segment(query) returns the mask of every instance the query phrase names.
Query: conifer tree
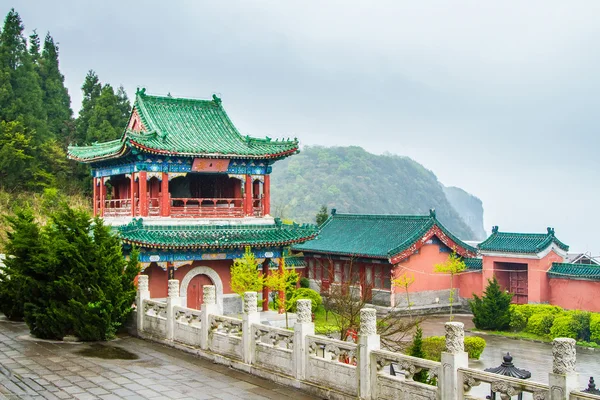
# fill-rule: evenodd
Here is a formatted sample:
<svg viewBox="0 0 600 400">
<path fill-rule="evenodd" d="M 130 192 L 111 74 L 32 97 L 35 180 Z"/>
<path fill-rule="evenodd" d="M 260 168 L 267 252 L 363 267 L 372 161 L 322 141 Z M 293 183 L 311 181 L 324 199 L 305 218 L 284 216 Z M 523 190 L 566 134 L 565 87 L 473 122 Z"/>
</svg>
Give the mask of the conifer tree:
<svg viewBox="0 0 600 400">
<path fill-rule="evenodd" d="M 328 218 L 329 217 L 327 207 L 326 205 L 322 205 L 317 214 L 316 215 L 316 222 L 317 226 L 319 226 L 323 224 Z"/>
<path fill-rule="evenodd" d="M 70 130 L 72 117 L 73 113 L 70 106 L 71 101 L 67 89 L 64 84 L 64 77 L 61 73 L 59 67 L 59 56 L 58 47 L 48 32 L 45 38 L 44 44 L 39 63 L 40 65 L 40 75 L 44 101 L 44 105 L 46 109 L 48 128 L 57 139 L 66 146 L 72 138 Z"/>
<path fill-rule="evenodd" d="M 413 337 L 413 342 L 410 348 L 409 347 L 408 355 L 415 357 L 426 359 L 425 352 L 423 351 L 422 332 L 421 326 L 417 325 L 416 331 Z M 420 371 L 414 374 L 413 379 L 415 381 L 423 383 L 427 383 L 428 379 L 428 375 L 427 371 Z"/>
<path fill-rule="evenodd" d="M 510 293 L 502 291 L 495 276 L 492 280 L 488 279 L 488 284 L 484 292 L 484 296 L 481 298 L 473 294 L 473 300 L 469 301 L 470 308 L 474 316 L 473 321 L 475 325 L 478 329 L 496 330 L 503 330 L 508 329 L 510 322 L 510 307 L 512 296 Z"/>
<path fill-rule="evenodd" d="M 92 70 L 89 70 L 86 76 L 82 88 L 83 94 L 82 105 L 76 123 L 76 135 L 78 144 L 83 144 L 86 142 L 86 138 L 89 125 L 89 120 L 97 100 L 100 95 L 102 88 L 100 81 L 96 73 Z"/>
</svg>

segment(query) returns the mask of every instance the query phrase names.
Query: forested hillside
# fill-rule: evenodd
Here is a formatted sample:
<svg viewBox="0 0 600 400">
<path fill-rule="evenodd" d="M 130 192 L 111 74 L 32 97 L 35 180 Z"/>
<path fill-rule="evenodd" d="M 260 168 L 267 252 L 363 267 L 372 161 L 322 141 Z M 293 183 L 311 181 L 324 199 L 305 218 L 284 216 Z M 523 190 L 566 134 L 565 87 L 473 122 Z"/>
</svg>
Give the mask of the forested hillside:
<svg viewBox="0 0 600 400">
<path fill-rule="evenodd" d="M 487 236 L 483 222 L 483 205 L 481 200 L 460 188 L 454 187 L 444 187 L 445 194 L 450 203 L 459 214 L 465 223 L 468 225 L 475 235 L 474 240 L 484 240 Z"/>
<path fill-rule="evenodd" d="M 339 212 L 368 213 L 425 214 L 431 208 L 435 208 L 439 220 L 456 235 L 466 240 L 479 238 L 479 232 L 474 232 L 465 222 L 447 199 L 442 185 L 434 174 L 410 158 L 393 155 L 373 155 L 358 147 L 305 147 L 300 153 L 274 164 L 272 176 L 272 212 L 277 216 L 294 219 L 301 222 L 315 222 L 315 216 L 321 205 L 326 205 L 329 209 L 336 208 Z M 478 209 L 473 209 L 472 214 L 483 213 Z"/>
</svg>

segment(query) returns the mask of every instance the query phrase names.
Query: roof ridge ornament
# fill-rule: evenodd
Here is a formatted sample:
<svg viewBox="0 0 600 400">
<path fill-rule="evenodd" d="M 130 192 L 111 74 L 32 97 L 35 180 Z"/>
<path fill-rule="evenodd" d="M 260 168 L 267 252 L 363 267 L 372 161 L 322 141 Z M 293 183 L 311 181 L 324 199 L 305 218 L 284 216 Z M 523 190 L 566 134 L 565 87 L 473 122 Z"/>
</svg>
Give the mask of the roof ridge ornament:
<svg viewBox="0 0 600 400">
<path fill-rule="evenodd" d="M 496 225 L 497 226 L 493 226 L 492 229 L 492 234 L 497 234 L 498 232 L 499 227 Z"/>
<path fill-rule="evenodd" d="M 219 97 L 215 94 L 213 94 L 212 97 L 213 101 L 216 105 L 220 107 L 222 102 L 221 98 Z"/>
<path fill-rule="evenodd" d="M 554 228 L 550 227 L 547 227 L 547 231 L 549 235 L 553 236 L 555 235 L 555 231 Z"/>
<path fill-rule="evenodd" d="M 432 218 L 436 218 L 436 213 L 435 208 L 431 208 L 429 211 L 429 216 Z"/>
<path fill-rule="evenodd" d="M 143 95 L 141 96 L 145 95 L 146 89 L 147 88 L 141 87 L 142 88 L 138 87 L 137 87 L 136 91 L 136 95 Z"/>
<path fill-rule="evenodd" d="M 336 215 L 337 210 L 335 209 L 337 208 L 332 208 L 331 210 L 331 214 L 332 216 Z"/>
</svg>

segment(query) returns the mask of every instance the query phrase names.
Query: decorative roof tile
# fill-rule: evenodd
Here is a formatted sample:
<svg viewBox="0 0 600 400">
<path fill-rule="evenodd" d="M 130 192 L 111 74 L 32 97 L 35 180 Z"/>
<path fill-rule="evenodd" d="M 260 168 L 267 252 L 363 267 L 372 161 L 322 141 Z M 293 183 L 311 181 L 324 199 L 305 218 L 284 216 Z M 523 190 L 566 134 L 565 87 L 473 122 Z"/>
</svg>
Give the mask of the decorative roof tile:
<svg viewBox="0 0 600 400">
<path fill-rule="evenodd" d="M 253 247 L 282 246 L 303 242 L 316 236 L 317 232 L 316 226 L 310 225 L 289 225 L 278 222 L 273 225 L 250 225 L 228 226 L 195 225 L 183 226 L 170 226 L 144 225 L 142 219 L 137 219 L 126 225 L 119 228 L 120 237 L 125 242 L 143 247 L 175 249 L 222 248 L 236 248 L 248 245 Z"/>
<path fill-rule="evenodd" d="M 464 258 L 463 260 L 468 271 L 481 271 L 482 269 L 482 259 L 480 258 Z"/>
<path fill-rule="evenodd" d="M 583 264 L 559 263 L 553 263 L 548 273 L 548 276 L 553 278 L 574 279 L 579 279 L 600 280 L 600 265 L 594 264 L 589 265 Z"/>
<path fill-rule="evenodd" d="M 408 249 L 416 243 L 435 227 L 445 234 L 459 246 L 475 255 L 476 250 L 453 235 L 437 221 L 434 210 L 428 216 L 414 215 L 381 215 L 345 214 L 333 213 L 321 227 L 318 237 L 302 244 L 293 246 L 293 251 L 300 251 L 388 259 Z"/>
<path fill-rule="evenodd" d="M 537 254 L 554 244 L 564 251 L 568 251 L 569 246 L 563 243 L 555 237 L 554 229 L 548 227 L 548 232 L 544 234 L 530 233 L 521 233 L 499 232 L 496 225 L 492 231 L 492 235 L 478 245 L 479 250 L 486 251 L 531 254 Z"/>
<path fill-rule="evenodd" d="M 248 136 L 242 136 L 227 115 L 221 104 L 221 100 L 213 94 L 213 100 L 200 100 L 146 95 L 144 90 L 137 92 L 133 108 L 137 111 L 147 131 L 139 132 L 125 130 L 120 139 L 88 146 L 69 146 L 68 157 L 83 162 L 92 162 L 119 157 L 134 148 L 149 153 L 195 157 L 263 159 L 278 159 L 295 153 L 298 149 L 298 140 L 277 140 L 252 138 Z"/>
</svg>

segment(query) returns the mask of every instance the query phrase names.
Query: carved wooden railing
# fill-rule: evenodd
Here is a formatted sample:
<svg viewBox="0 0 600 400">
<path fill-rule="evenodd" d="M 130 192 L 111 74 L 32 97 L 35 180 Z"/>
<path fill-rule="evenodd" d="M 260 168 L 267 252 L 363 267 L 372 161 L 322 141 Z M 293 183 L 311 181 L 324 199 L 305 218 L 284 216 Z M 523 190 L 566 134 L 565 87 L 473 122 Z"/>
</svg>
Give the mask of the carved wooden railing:
<svg viewBox="0 0 600 400">
<path fill-rule="evenodd" d="M 259 217 L 263 215 L 263 199 L 261 198 L 257 198 L 259 199 L 253 199 L 252 202 L 253 206 L 252 208 L 253 214 L 255 217 Z"/>
<path fill-rule="evenodd" d="M 217 333 L 236 338 L 241 338 L 242 334 L 242 323 L 241 319 L 229 317 L 217 315 L 210 315 L 210 333 Z"/>
<path fill-rule="evenodd" d="M 293 349 L 294 341 L 294 332 L 286 329 L 259 324 L 252 324 L 252 331 L 256 346 L 264 345 L 276 348 L 291 350 Z"/>
<path fill-rule="evenodd" d="M 506 400 L 521 393 L 531 393 L 533 400 L 550 400 L 549 390 L 549 386 L 541 383 L 533 382 L 472 369 L 458 368 L 458 398 L 463 399 L 485 399 L 469 395 L 471 388 L 479 385 L 483 382 L 489 384 L 492 392 L 498 393 L 501 400 Z"/>
<path fill-rule="evenodd" d="M 146 299 L 148 300 L 144 300 L 144 314 L 151 317 L 156 317 L 160 319 L 165 319 L 166 321 L 167 315 L 167 304 L 162 302 Z"/>
<path fill-rule="evenodd" d="M 131 215 L 131 197 L 126 199 L 118 199 L 104 200 L 104 216 L 109 217 L 127 216 Z"/>
<path fill-rule="evenodd" d="M 180 218 L 193 217 L 244 217 L 243 198 L 171 198 L 170 203 L 170 213 L 172 217 Z"/>
<path fill-rule="evenodd" d="M 160 202 L 159 198 L 149 198 L 148 201 L 148 215 L 151 216 L 159 216 L 160 214 Z"/>
</svg>

